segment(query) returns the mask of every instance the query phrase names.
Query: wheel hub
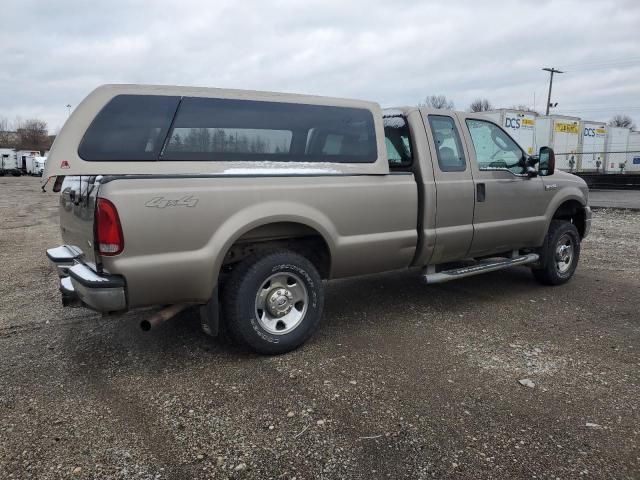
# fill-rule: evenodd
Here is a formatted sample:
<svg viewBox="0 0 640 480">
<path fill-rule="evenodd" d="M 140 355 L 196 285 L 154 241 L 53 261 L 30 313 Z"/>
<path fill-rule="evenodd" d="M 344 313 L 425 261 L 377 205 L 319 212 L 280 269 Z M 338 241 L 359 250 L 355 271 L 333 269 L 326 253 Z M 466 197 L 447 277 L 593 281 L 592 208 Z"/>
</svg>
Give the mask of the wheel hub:
<svg viewBox="0 0 640 480">
<path fill-rule="evenodd" d="M 556 267 L 559 273 L 564 274 L 570 270 L 573 259 L 574 254 L 573 243 L 572 239 L 567 235 L 563 235 L 558 242 L 555 252 L 556 260 Z"/>
<path fill-rule="evenodd" d="M 560 247 L 559 252 L 559 256 L 561 260 L 566 261 L 567 261 L 569 256 L 568 251 L 569 249 L 570 248 L 565 245 L 564 245 Z"/>
<path fill-rule="evenodd" d="M 287 288 L 274 288 L 267 296 L 267 309 L 272 316 L 277 317 L 282 317 L 288 314 L 293 309 L 293 295 Z"/>
</svg>

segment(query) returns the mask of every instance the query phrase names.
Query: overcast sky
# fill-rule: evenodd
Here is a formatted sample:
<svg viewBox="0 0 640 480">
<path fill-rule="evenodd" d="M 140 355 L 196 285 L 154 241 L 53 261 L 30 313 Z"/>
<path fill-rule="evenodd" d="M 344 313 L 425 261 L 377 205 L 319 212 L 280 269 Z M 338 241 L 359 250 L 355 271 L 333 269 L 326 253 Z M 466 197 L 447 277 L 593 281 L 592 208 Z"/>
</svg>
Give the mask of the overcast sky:
<svg viewBox="0 0 640 480">
<path fill-rule="evenodd" d="M 75 106 L 97 85 L 107 83 L 147 83 L 244 88 L 360 98 L 377 101 L 384 106 L 415 104 L 427 95 L 443 93 L 454 101 L 457 109 L 466 109 L 473 98 L 486 97 L 497 107 L 528 104 L 544 110 L 549 75 L 539 69 L 548 65 L 567 70 L 554 81 L 553 100 L 560 103 L 555 111 L 605 121 L 614 113 L 628 113 L 640 124 L 640 0 L 605 1 L 484 0 L 460 1 L 289 0 L 275 1 L 143 1 L 3 0 L 0 10 L 0 116 L 46 119 L 52 132 L 62 125 L 67 115 L 66 103 Z"/>
</svg>

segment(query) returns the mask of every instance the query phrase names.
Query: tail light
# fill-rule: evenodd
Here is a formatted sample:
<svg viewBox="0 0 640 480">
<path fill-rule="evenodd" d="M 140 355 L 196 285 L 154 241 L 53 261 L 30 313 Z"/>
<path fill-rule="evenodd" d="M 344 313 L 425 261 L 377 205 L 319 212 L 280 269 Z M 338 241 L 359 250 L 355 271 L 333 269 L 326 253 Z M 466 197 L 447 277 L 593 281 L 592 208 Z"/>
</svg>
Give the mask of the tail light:
<svg viewBox="0 0 640 480">
<path fill-rule="evenodd" d="M 124 239 L 118 213 L 116 208 L 112 202 L 103 198 L 98 198 L 95 219 L 96 244 L 98 245 L 98 250 L 101 255 L 112 256 L 120 254 L 124 248 Z"/>
</svg>

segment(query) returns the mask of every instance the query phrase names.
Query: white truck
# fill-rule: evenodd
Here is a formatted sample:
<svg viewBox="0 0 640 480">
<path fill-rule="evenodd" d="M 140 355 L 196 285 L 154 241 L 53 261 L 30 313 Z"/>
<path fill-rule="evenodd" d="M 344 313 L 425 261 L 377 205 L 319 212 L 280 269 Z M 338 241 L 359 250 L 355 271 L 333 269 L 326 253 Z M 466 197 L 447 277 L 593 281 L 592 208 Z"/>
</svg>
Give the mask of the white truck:
<svg viewBox="0 0 640 480">
<path fill-rule="evenodd" d="M 19 169 L 20 169 L 22 173 L 27 173 L 27 164 L 31 161 L 29 157 L 35 157 L 40 156 L 40 151 L 18 150 L 16 153 L 17 165 Z"/>
<path fill-rule="evenodd" d="M 26 160 L 26 174 L 34 176 L 42 176 L 45 167 L 46 161 L 46 157 L 40 156 L 29 156 Z"/>
<path fill-rule="evenodd" d="M 18 168 L 16 154 L 15 150 L 8 148 L 0 148 L 0 176 L 11 174 L 15 176 L 19 176 L 21 174 L 21 170 Z"/>
</svg>

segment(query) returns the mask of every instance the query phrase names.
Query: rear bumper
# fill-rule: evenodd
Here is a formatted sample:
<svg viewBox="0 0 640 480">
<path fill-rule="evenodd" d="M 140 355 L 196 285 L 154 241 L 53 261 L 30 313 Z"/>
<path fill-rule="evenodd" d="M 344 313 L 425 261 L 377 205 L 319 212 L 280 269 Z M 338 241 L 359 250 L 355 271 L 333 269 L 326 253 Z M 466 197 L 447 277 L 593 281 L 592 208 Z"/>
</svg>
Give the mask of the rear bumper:
<svg viewBox="0 0 640 480">
<path fill-rule="evenodd" d="M 584 212 L 584 230 L 583 239 L 585 236 L 586 238 L 589 233 L 591 229 L 592 219 L 592 212 L 590 207 L 589 206 L 585 206 L 584 208 L 583 206 Z"/>
<path fill-rule="evenodd" d="M 97 273 L 94 268 L 82 261 L 82 251 L 76 247 L 65 245 L 47 250 L 47 257 L 55 265 L 60 280 L 59 287 L 61 292 L 63 305 L 68 306 L 79 303 L 79 302 L 94 310 L 107 313 L 126 310 L 127 306 L 126 295 L 126 284 L 123 276 Z"/>
</svg>

